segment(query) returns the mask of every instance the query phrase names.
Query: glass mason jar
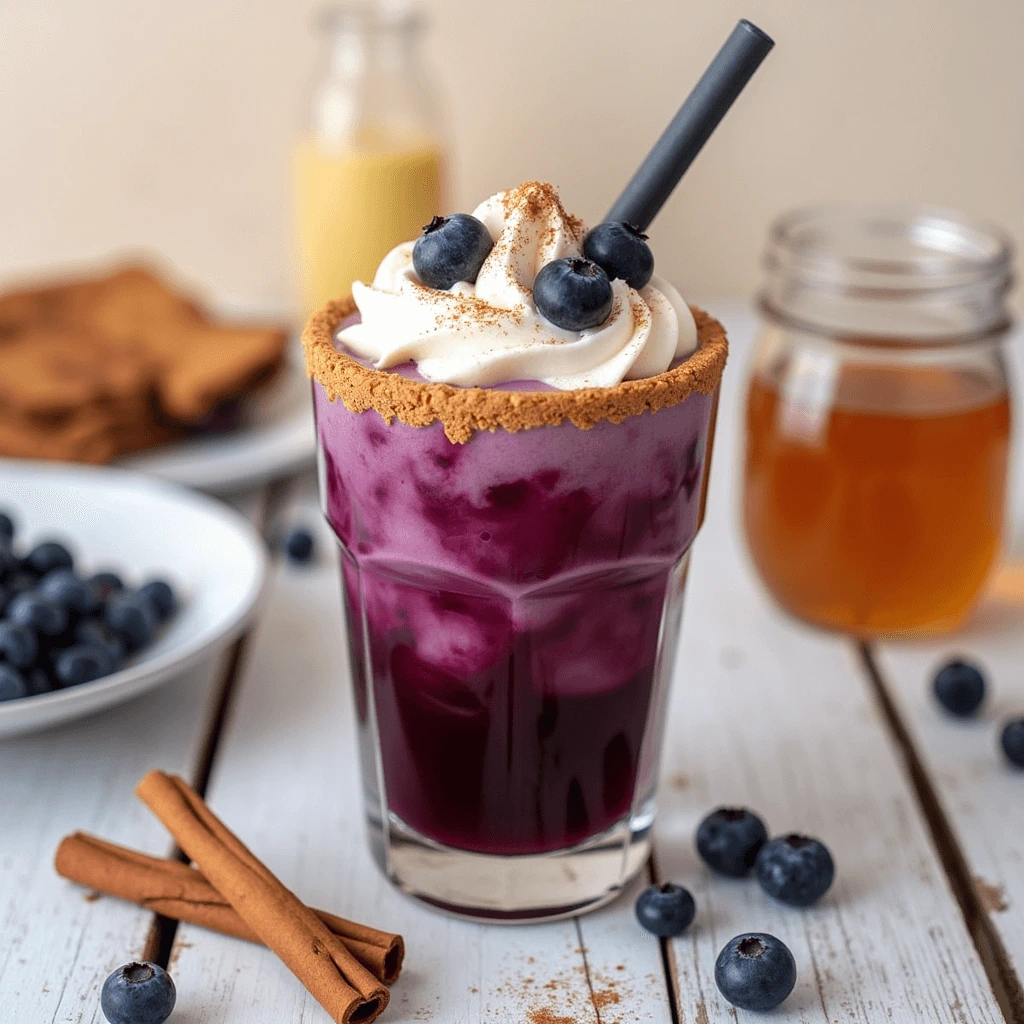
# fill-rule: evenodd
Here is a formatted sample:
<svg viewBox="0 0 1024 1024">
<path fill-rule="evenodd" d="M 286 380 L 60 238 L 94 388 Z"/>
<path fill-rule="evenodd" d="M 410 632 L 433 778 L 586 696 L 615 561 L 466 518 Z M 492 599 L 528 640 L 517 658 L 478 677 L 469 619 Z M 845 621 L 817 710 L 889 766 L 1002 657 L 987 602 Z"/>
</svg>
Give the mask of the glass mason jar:
<svg viewBox="0 0 1024 1024">
<path fill-rule="evenodd" d="M 295 154 L 296 221 L 303 306 L 306 316 L 329 300 L 348 295 L 354 280 L 370 281 L 383 256 L 396 245 L 415 236 L 441 207 L 441 142 L 433 90 L 420 59 L 419 47 L 424 27 L 422 15 L 405 3 L 351 3 L 325 10 L 318 23 L 326 39 L 326 69 L 313 94 L 310 125 Z"/>
<path fill-rule="evenodd" d="M 760 303 L 766 324 L 754 359 L 746 406 L 746 447 L 743 510 L 749 548 L 765 586 L 787 611 L 808 622 L 863 637 L 948 631 L 962 621 L 976 600 L 1000 551 L 1010 433 L 1010 398 L 1000 346 L 1010 322 L 1005 300 L 1012 284 L 1012 249 L 1003 234 L 962 214 L 923 207 L 839 204 L 798 210 L 785 215 L 771 228 L 766 259 L 767 278 Z"/>
</svg>

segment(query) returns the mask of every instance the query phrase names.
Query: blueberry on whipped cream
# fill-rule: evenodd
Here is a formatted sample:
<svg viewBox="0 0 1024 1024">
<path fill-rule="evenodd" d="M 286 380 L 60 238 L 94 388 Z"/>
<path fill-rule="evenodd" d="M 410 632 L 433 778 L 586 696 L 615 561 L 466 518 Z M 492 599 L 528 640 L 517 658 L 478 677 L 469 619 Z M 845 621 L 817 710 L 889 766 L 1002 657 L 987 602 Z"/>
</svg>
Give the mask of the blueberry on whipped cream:
<svg viewBox="0 0 1024 1024">
<path fill-rule="evenodd" d="M 611 307 L 600 322 L 586 327 L 566 327 L 546 316 L 535 289 L 541 270 L 557 261 L 584 257 L 585 225 L 565 211 L 553 185 L 531 181 L 486 199 L 471 214 L 485 229 L 493 245 L 472 281 L 461 279 L 442 289 L 430 284 L 441 279 L 419 274 L 415 247 L 455 229 L 440 226 L 416 242 L 401 243 L 384 258 L 371 284 L 355 282 L 352 293 L 361 321 L 341 328 L 337 339 L 347 351 L 382 370 L 414 362 L 419 375 L 428 382 L 484 387 L 511 381 L 538 381 L 560 390 L 615 386 L 625 380 L 648 378 L 662 373 L 695 351 L 698 333 L 690 309 L 671 283 L 655 275 L 639 290 L 620 277 L 610 281 Z"/>
<path fill-rule="evenodd" d="M 458 282 L 474 283 L 483 264 L 493 247 L 491 236 L 484 224 L 472 215 L 458 213 L 447 217 L 435 216 L 413 247 L 412 260 L 415 271 L 424 284 L 435 289 L 449 289 Z"/>
<path fill-rule="evenodd" d="M 607 319 L 613 307 L 613 293 L 611 283 L 605 271 L 591 260 L 581 257 L 568 257 L 547 263 L 538 273 L 534 283 L 534 298 L 538 312 L 548 321 L 557 327 L 571 331 L 581 331 L 599 326 Z"/>
<path fill-rule="evenodd" d="M 633 225 L 621 222 L 603 222 L 588 232 L 583 242 L 583 254 L 602 268 L 611 279 L 620 278 L 632 288 L 639 290 L 646 286 L 652 277 L 654 269 L 654 256 L 647 242 L 648 236 Z"/>
</svg>

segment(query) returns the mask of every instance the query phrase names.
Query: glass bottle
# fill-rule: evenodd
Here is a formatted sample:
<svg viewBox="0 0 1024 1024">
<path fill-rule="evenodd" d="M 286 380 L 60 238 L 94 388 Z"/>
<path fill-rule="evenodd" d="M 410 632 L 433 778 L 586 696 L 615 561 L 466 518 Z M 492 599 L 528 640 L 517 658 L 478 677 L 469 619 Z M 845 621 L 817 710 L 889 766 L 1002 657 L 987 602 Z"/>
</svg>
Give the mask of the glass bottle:
<svg viewBox="0 0 1024 1024">
<path fill-rule="evenodd" d="M 308 315 L 328 300 L 348 295 L 354 280 L 370 282 L 382 257 L 399 242 L 414 238 L 441 207 L 441 147 L 434 94 L 418 53 L 425 23 L 420 13 L 408 3 L 348 3 L 323 12 L 318 23 L 326 39 L 326 70 L 314 91 L 309 129 L 297 148 L 295 163 L 296 221 L 304 311 Z"/>
<path fill-rule="evenodd" d="M 761 307 L 765 323 L 747 394 L 743 514 L 750 553 L 767 588 L 783 607 L 803 620 L 863 637 L 941 632 L 957 626 L 976 601 L 1000 551 L 1010 435 L 1010 394 L 1000 346 L 1010 322 L 1005 300 L 1012 283 L 1012 249 L 1003 234 L 962 214 L 920 207 L 841 204 L 798 210 L 783 217 L 770 230 Z"/>
</svg>

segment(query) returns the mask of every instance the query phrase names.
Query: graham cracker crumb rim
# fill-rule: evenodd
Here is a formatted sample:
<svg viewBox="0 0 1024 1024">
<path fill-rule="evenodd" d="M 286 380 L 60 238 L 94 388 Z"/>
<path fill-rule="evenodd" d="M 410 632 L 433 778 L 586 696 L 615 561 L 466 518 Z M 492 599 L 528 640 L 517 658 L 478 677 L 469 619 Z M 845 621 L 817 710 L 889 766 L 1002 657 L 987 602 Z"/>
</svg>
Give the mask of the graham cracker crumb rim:
<svg viewBox="0 0 1024 1024">
<path fill-rule="evenodd" d="M 508 391 L 415 381 L 389 371 L 369 368 L 335 347 L 334 335 L 340 323 L 358 311 L 352 297 L 329 301 L 311 317 L 302 334 L 307 375 L 321 384 L 331 402 L 340 399 L 353 414 L 374 409 L 389 424 L 395 419 L 417 429 L 440 421 L 450 442 L 464 444 L 479 430 L 514 432 L 569 422 L 585 430 L 604 420 L 617 423 L 636 415 L 678 404 L 695 392 L 709 396 L 716 391 L 726 362 L 728 346 L 723 325 L 699 308 L 690 306 L 698 329 L 698 348 L 684 362 L 654 377 L 626 381 L 609 388 L 590 388 L 571 391 Z"/>
</svg>

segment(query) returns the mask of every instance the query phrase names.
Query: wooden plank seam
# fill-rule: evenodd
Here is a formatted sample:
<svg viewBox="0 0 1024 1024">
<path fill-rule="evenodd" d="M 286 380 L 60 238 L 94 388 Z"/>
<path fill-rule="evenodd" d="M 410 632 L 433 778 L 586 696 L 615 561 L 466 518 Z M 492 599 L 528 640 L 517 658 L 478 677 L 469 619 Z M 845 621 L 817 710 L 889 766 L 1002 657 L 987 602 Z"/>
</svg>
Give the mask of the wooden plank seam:
<svg viewBox="0 0 1024 1024">
<path fill-rule="evenodd" d="M 1004 1015 L 1011 1024 L 1024 1024 L 1024 989 L 1014 969 L 1011 958 L 980 900 L 967 859 L 943 810 L 938 796 L 897 707 L 889 692 L 870 643 L 859 643 L 858 650 L 872 692 L 895 743 L 940 860 L 963 915 L 969 935 L 975 946 L 995 996 Z"/>
</svg>

